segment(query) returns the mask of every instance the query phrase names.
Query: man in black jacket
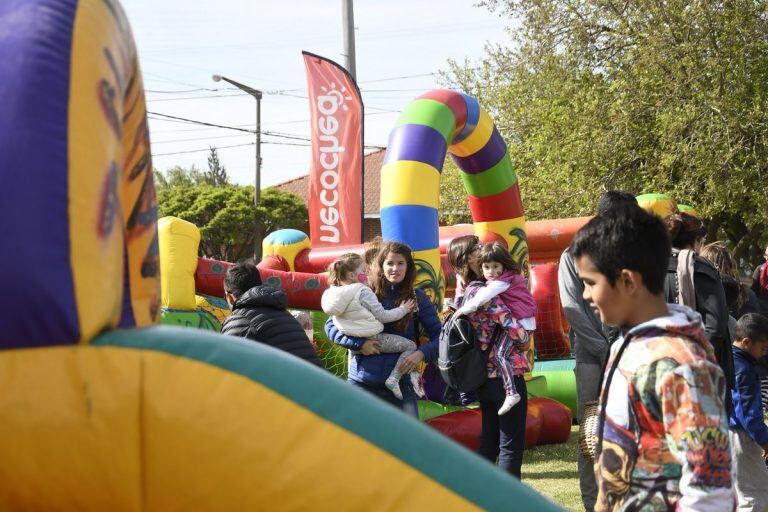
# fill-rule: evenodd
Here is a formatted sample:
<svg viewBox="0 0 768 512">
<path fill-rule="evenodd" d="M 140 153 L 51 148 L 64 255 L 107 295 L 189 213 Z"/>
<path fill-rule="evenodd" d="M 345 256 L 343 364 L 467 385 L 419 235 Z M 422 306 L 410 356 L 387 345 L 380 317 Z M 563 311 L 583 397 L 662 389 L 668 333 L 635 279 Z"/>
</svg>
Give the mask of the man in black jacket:
<svg viewBox="0 0 768 512">
<path fill-rule="evenodd" d="M 282 350 L 323 368 L 322 363 L 298 321 L 287 310 L 287 297 L 284 291 L 262 284 L 258 268 L 251 261 L 236 264 L 228 269 L 224 282 L 225 297 L 233 313 L 224 322 L 221 333 L 230 335 L 247 338 Z"/>
</svg>

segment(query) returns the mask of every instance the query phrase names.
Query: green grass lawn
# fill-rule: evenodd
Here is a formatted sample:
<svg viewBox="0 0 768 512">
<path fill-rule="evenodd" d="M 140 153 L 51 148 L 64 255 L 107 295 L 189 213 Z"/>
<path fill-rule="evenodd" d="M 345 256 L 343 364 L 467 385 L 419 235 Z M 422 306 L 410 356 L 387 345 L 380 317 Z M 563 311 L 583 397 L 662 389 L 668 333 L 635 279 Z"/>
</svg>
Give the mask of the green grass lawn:
<svg viewBox="0 0 768 512">
<path fill-rule="evenodd" d="M 578 448 L 578 427 L 573 425 L 569 441 L 564 444 L 540 446 L 525 450 L 522 468 L 523 483 L 524 483 L 568 510 L 577 511 L 583 510 L 580 495 L 578 479 L 576 456 Z"/>
</svg>

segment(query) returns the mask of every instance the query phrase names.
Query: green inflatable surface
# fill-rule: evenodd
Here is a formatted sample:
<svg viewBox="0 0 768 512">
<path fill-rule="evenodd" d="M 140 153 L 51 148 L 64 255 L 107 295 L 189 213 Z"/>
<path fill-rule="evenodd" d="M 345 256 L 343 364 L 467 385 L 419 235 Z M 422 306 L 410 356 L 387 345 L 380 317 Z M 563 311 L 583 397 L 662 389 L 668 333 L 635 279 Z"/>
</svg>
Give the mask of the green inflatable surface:
<svg viewBox="0 0 768 512">
<path fill-rule="evenodd" d="M 543 376 L 546 380 L 546 385 L 543 391 L 539 389 L 534 392 L 529 386 L 529 395 L 534 396 L 541 396 L 551 398 L 560 402 L 567 406 L 571 411 L 573 416 L 576 417 L 577 411 L 577 400 L 575 374 L 575 359 L 570 358 L 566 359 L 547 361 L 537 361 L 534 369 L 533 376 Z"/>
<path fill-rule="evenodd" d="M 217 332 L 221 332 L 221 325 L 217 319 L 211 314 L 206 311 L 200 310 L 193 311 L 183 310 L 178 310 L 166 308 L 161 308 L 160 319 L 160 324 L 172 326 L 190 327 Z"/>
</svg>

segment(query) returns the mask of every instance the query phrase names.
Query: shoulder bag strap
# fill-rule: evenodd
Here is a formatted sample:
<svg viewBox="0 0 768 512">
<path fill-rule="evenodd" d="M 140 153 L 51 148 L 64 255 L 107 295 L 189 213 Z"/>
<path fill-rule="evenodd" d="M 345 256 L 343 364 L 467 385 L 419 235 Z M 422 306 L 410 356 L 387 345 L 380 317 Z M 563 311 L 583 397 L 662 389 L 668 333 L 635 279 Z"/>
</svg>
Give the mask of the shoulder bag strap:
<svg viewBox="0 0 768 512">
<path fill-rule="evenodd" d="M 598 432 L 598 440 L 595 452 L 595 460 L 597 460 L 602 450 L 602 444 L 604 436 L 604 426 L 606 419 L 606 408 L 609 391 L 613 376 L 618 366 L 622 356 L 632 337 L 626 337 L 618 351 L 615 359 L 612 364 L 605 382 L 605 386 L 601 390 L 600 409 L 597 434 Z"/>
</svg>

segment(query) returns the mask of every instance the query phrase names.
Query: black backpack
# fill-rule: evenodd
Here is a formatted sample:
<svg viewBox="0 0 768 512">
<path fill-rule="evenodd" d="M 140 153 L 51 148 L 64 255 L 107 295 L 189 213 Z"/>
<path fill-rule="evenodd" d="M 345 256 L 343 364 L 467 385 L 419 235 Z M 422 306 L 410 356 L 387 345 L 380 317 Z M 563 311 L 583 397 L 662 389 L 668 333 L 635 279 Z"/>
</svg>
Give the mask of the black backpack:
<svg viewBox="0 0 768 512">
<path fill-rule="evenodd" d="M 476 390 L 487 381 L 487 359 L 489 350 L 484 352 L 480 348 L 475 329 L 465 316 L 448 318 L 442 329 L 439 340 L 438 368 L 443 379 L 449 387 L 461 392 L 471 392 Z"/>
</svg>

